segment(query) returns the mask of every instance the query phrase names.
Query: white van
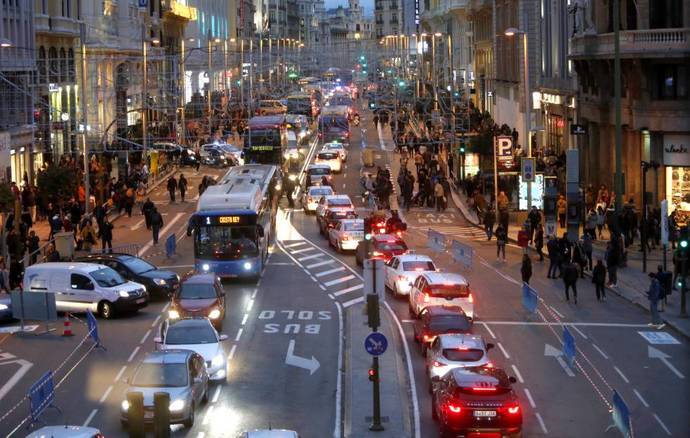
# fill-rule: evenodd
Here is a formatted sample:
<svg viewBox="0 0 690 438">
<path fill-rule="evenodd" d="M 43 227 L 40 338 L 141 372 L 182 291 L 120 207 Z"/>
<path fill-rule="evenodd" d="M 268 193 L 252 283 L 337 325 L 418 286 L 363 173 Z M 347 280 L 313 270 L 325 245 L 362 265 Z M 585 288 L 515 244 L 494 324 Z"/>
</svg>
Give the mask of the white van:
<svg viewBox="0 0 690 438">
<path fill-rule="evenodd" d="M 23 289 L 25 293 L 31 292 L 56 293 L 56 306 L 58 311 L 84 312 L 88 309 L 106 319 L 111 318 L 117 313 L 137 310 L 148 305 L 149 296 L 144 285 L 126 280 L 111 268 L 99 264 L 75 262 L 57 262 L 53 263 L 40 263 L 27 268 L 24 277 Z"/>
</svg>

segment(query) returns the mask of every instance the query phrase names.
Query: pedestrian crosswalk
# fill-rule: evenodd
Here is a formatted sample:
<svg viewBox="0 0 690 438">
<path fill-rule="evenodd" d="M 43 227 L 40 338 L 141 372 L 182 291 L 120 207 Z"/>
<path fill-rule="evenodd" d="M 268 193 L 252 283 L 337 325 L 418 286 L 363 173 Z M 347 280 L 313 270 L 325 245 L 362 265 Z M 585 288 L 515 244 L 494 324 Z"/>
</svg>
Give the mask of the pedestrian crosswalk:
<svg viewBox="0 0 690 438">
<path fill-rule="evenodd" d="M 306 240 L 286 240 L 279 243 L 283 250 L 315 281 L 319 284 L 320 288 L 334 300 L 339 302 L 345 308 L 359 303 L 364 300 L 364 286 L 361 277 L 353 271 L 344 263 L 326 251 Z"/>
<path fill-rule="evenodd" d="M 408 229 L 415 229 L 421 232 L 425 232 L 431 229 L 453 238 L 461 238 L 465 240 L 480 241 L 485 241 L 487 238 L 485 232 L 480 229 L 473 226 L 438 225 L 430 226 L 418 226 L 410 225 Z"/>
</svg>

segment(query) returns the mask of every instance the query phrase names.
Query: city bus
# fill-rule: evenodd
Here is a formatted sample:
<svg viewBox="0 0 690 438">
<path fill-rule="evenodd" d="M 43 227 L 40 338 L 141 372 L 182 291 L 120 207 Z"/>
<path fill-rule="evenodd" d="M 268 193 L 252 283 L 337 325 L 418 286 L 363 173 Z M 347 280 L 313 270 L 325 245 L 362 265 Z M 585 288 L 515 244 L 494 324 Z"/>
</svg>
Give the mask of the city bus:
<svg viewBox="0 0 690 438">
<path fill-rule="evenodd" d="M 269 164 L 282 166 L 284 157 L 284 153 L 288 145 L 286 115 L 272 115 L 270 116 L 259 116 L 253 117 L 249 120 L 247 133 L 244 142 L 244 159 L 245 163 L 263 164 Z"/>
<path fill-rule="evenodd" d="M 193 236 L 195 266 L 196 272 L 211 272 L 221 277 L 232 278 L 258 278 L 262 271 L 268 255 L 268 248 L 275 235 L 275 222 L 282 175 L 279 168 L 274 165 L 245 165 L 232 167 L 218 183 L 207 188 L 199 199 L 196 211 L 190 219 L 186 235 Z"/>
<path fill-rule="evenodd" d="M 326 143 L 335 141 L 349 146 L 350 142 L 350 129 L 348 117 L 348 106 L 327 106 L 323 108 L 318 120 L 318 127 L 319 139 Z"/>
<path fill-rule="evenodd" d="M 307 116 L 310 120 L 313 116 L 313 104 L 311 95 L 308 93 L 300 93 L 296 94 L 287 96 L 287 113 Z"/>
</svg>

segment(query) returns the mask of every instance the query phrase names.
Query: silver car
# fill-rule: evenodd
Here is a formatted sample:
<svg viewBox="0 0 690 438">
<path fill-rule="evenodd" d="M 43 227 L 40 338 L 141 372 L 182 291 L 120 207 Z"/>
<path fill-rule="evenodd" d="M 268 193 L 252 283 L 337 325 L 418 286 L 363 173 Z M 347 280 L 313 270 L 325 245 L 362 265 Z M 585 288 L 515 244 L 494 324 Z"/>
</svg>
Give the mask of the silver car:
<svg viewBox="0 0 690 438">
<path fill-rule="evenodd" d="M 208 401 L 208 394 L 209 378 L 204 360 L 201 355 L 192 351 L 179 349 L 175 350 L 157 351 L 147 354 L 135 371 L 132 378 L 127 380 L 128 386 L 121 404 L 121 422 L 124 428 L 128 426 L 128 413 L 129 409 L 128 394 L 138 392 L 143 393 L 144 415 L 144 423 L 153 423 L 154 409 L 154 394 L 158 392 L 168 393 L 170 398 L 170 424 L 182 423 L 186 428 L 191 428 L 195 420 L 195 410 L 199 405 Z"/>
</svg>

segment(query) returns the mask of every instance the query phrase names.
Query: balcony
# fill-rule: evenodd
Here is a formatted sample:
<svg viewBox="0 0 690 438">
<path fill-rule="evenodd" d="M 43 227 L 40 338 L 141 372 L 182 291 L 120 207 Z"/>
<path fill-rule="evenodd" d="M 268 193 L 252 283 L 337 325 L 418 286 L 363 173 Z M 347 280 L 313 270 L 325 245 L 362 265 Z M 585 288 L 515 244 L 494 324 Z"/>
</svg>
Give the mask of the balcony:
<svg viewBox="0 0 690 438">
<path fill-rule="evenodd" d="M 624 31 L 620 31 L 620 53 L 622 58 L 680 58 L 690 56 L 690 27 L 680 29 L 659 29 Z M 588 58 L 601 59 L 609 59 L 614 57 L 614 33 L 574 36 L 571 40 L 571 59 L 584 59 Z"/>
<path fill-rule="evenodd" d="M 34 17 L 34 21 L 35 29 L 38 34 L 44 34 L 66 36 L 71 36 L 75 37 L 79 36 L 79 24 L 75 19 L 67 17 L 43 15 L 44 14 L 36 14 Z"/>
<path fill-rule="evenodd" d="M 423 17 L 426 19 L 431 19 L 440 17 L 457 10 L 464 10 L 468 9 L 470 1 L 468 0 L 439 0 L 438 4 L 433 6 L 433 7 L 423 13 Z"/>
</svg>

